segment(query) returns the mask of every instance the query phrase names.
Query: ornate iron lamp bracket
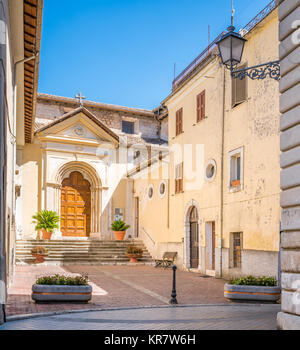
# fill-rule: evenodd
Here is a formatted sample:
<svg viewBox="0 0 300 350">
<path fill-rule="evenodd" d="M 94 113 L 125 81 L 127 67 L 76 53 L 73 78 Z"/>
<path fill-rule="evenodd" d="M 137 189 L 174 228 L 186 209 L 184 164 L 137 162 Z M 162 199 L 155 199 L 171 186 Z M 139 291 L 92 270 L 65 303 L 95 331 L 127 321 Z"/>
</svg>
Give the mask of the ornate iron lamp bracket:
<svg viewBox="0 0 300 350">
<path fill-rule="evenodd" d="M 234 78 L 244 79 L 244 78 L 248 77 L 253 80 L 262 80 L 269 76 L 269 77 L 278 81 L 280 80 L 280 62 L 278 61 L 272 61 L 274 62 L 270 62 L 251 67 L 246 68 L 244 69 L 234 70 L 234 66 L 228 67 L 231 71 L 231 76 Z"/>
</svg>

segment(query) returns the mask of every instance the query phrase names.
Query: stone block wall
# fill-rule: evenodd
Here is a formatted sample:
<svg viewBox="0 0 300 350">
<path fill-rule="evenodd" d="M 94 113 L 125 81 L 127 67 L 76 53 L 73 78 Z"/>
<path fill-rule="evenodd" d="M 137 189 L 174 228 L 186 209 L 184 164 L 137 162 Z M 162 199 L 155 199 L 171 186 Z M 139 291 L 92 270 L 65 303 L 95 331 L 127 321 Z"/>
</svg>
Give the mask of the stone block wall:
<svg viewBox="0 0 300 350">
<path fill-rule="evenodd" d="M 281 267 L 282 273 L 281 281 L 282 285 L 282 312 L 278 314 L 278 328 L 289 330 L 300 330 L 300 211 L 299 207 L 300 201 L 300 90 L 300 0 L 279 0 L 279 35 L 280 45 L 279 49 L 281 64 L 281 70 L 282 78 L 280 82 L 280 90 L 281 134 L 281 185 L 282 193 L 281 197 L 282 217 L 282 235 L 281 239 L 282 245 Z"/>
<path fill-rule="evenodd" d="M 87 109 L 97 117 L 102 122 L 109 128 L 119 130 L 117 131 L 122 131 L 122 119 L 129 120 L 135 122 L 135 133 L 140 134 L 144 138 L 154 139 L 158 138 L 159 128 L 159 123 L 155 119 L 150 116 L 146 116 L 134 114 L 129 113 L 121 111 L 112 111 L 94 107 L 87 107 Z M 37 122 L 43 122 L 46 120 L 51 121 L 56 119 L 78 107 L 78 103 L 73 105 L 69 103 L 56 102 L 52 101 L 38 100 L 37 109 L 36 114 Z"/>
</svg>

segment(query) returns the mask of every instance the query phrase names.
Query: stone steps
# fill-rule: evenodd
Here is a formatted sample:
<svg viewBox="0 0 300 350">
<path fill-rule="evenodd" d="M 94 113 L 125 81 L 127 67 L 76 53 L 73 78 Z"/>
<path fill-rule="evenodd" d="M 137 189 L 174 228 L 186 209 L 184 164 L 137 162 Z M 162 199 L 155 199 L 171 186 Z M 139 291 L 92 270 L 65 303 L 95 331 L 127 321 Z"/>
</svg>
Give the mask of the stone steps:
<svg viewBox="0 0 300 350">
<path fill-rule="evenodd" d="M 87 258 L 79 257 L 72 257 L 66 258 L 68 257 L 61 258 L 49 257 L 45 257 L 45 262 L 56 262 L 60 263 L 73 262 L 92 262 L 107 263 L 111 262 L 112 263 L 124 262 L 128 263 L 129 259 L 126 257 L 122 258 L 112 257 L 99 258 L 85 257 Z M 21 262 L 25 262 L 30 263 L 34 261 L 36 259 L 29 255 L 28 256 L 21 259 L 16 261 L 17 264 Z M 152 263 L 152 259 L 142 258 L 137 261 L 142 262 Z"/>
<path fill-rule="evenodd" d="M 85 241 L 65 241 L 49 240 L 43 241 L 45 240 L 39 240 L 41 241 L 36 240 L 20 241 L 18 239 L 17 243 L 20 245 L 26 245 L 30 246 L 35 245 L 46 245 L 50 244 L 52 246 L 96 246 L 94 247 L 101 246 L 119 246 L 121 247 L 130 245 L 131 244 L 144 246 L 142 241 L 127 240 L 129 241 L 91 241 L 93 240 Z"/>
<path fill-rule="evenodd" d="M 91 258 L 96 259 L 115 258 L 123 258 L 128 259 L 126 255 L 124 254 L 104 254 L 106 253 L 100 254 L 96 254 L 98 253 L 92 254 L 81 254 L 83 253 L 74 254 L 70 253 L 70 254 L 49 253 L 48 257 L 53 259 L 56 258 L 64 259 L 67 258 Z M 27 252 L 22 254 L 17 254 L 18 259 L 19 258 L 25 258 L 32 257 L 31 253 Z M 151 259 L 151 258 L 150 254 L 143 254 L 143 259 Z"/>
<path fill-rule="evenodd" d="M 57 250 L 49 248 L 49 254 L 53 255 L 56 254 L 64 254 L 68 255 L 73 254 L 73 255 L 80 254 L 101 255 L 105 254 L 106 255 L 123 255 L 125 254 L 124 250 L 102 250 L 104 251 L 100 252 L 97 250 L 90 251 L 78 250 Z M 16 250 L 17 255 L 31 254 L 31 249 L 20 249 Z M 151 256 L 150 255 L 145 249 L 143 252 L 143 256 L 147 255 Z"/>
<path fill-rule="evenodd" d="M 24 240 L 16 242 L 16 264 L 33 263 L 35 258 L 31 254 L 31 249 L 36 246 L 42 246 L 47 248 L 49 252 L 47 257 L 45 257 L 45 264 L 57 264 L 61 265 L 76 264 L 89 265 L 87 264 L 98 265 L 109 265 L 126 264 L 130 261 L 126 254 L 126 250 L 128 246 L 133 244 L 143 250 L 143 256 L 139 260 L 139 264 L 152 264 L 153 261 L 151 256 L 145 247 L 142 241 L 137 240 L 115 241 L 95 241 L 71 240 L 49 241 Z"/>
<path fill-rule="evenodd" d="M 102 250 L 105 251 L 119 251 L 121 252 L 127 249 L 127 246 L 121 247 L 116 247 L 110 246 L 104 247 L 106 246 L 98 247 L 80 247 L 76 246 L 68 247 L 60 247 L 49 245 L 33 245 L 31 246 L 25 246 L 19 247 L 17 246 L 16 250 L 21 251 L 30 251 L 33 247 L 42 246 L 53 251 L 83 251 L 90 252 Z M 146 250 L 142 245 L 138 246 L 138 247 L 146 251 Z"/>
</svg>

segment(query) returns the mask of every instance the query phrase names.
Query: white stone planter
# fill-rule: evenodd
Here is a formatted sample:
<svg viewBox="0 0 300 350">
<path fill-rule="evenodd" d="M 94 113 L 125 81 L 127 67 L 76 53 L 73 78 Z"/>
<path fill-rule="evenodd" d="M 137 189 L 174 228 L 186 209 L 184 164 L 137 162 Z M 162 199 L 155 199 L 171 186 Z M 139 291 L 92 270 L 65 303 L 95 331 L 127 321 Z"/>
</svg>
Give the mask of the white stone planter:
<svg viewBox="0 0 300 350">
<path fill-rule="evenodd" d="M 273 287 L 257 286 L 235 285 L 225 284 L 224 289 L 224 298 L 234 301 L 246 301 L 269 302 L 274 302 L 274 303 L 280 299 L 281 292 L 281 288 L 277 286 Z"/>
<path fill-rule="evenodd" d="M 89 285 L 85 286 L 76 286 L 54 285 L 38 285 L 36 284 L 32 286 L 32 299 L 37 302 L 87 302 L 91 300 L 92 296 L 92 286 Z"/>
</svg>

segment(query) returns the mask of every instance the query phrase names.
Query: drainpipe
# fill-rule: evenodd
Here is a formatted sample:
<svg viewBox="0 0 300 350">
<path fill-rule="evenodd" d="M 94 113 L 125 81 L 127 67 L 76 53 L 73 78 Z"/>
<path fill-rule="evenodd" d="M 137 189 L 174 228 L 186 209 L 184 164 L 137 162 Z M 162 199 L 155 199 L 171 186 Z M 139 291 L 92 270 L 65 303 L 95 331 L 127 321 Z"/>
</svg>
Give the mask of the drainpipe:
<svg viewBox="0 0 300 350">
<path fill-rule="evenodd" d="M 225 66 L 223 66 L 223 103 L 222 118 L 222 122 L 221 126 L 222 126 L 221 148 L 221 188 L 220 203 L 221 207 L 220 214 L 220 278 L 222 278 L 223 274 L 222 275 L 223 263 L 222 258 L 223 258 L 222 254 L 223 252 L 222 247 L 223 249 L 223 228 L 224 208 L 223 210 L 224 204 L 224 150 L 225 128 L 225 122 L 226 94 L 226 75 Z"/>
</svg>

